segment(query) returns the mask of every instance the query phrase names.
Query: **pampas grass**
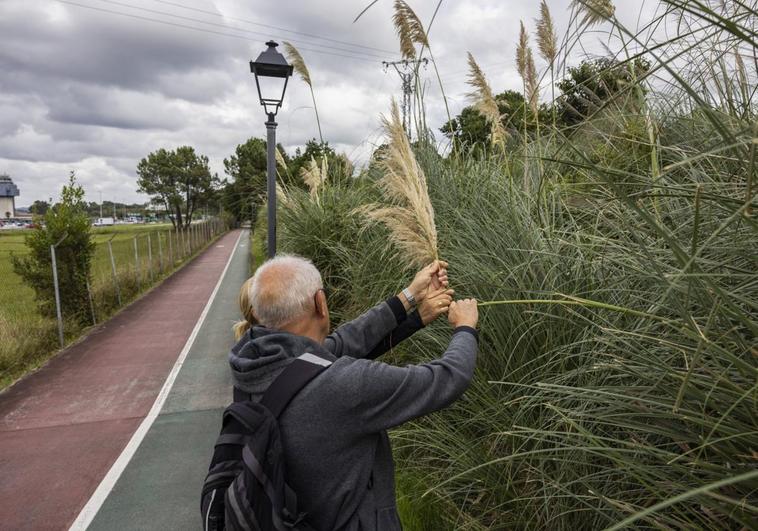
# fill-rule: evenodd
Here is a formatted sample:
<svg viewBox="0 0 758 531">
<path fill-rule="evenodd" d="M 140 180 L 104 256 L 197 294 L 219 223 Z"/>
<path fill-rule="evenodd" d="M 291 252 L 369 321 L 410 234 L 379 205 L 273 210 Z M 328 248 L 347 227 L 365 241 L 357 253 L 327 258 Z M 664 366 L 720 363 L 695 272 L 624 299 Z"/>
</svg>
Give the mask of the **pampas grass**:
<svg viewBox="0 0 758 531">
<path fill-rule="evenodd" d="M 615 12 L 615 8 L 610 0 L 574 0 L 574 5 L 580 13 L 584 14 L 583 22 L 590 26 L 601 23 L 611 18 Z"/>
<path fill-rule="evenodd" d="M 517 70 L 523 81 L 525 99 L 536 114 L 539 90 L 536 69 L 531 48 L 528 42 L 528 36 L 522 20 L 520 27 L 520 31 L 519 42 L 517 46 L 516 58 Z"/>
<path fill-rule="evenodd" d="M 396 0 L 394 4 L 395 13 L 393 19 L 396 24 L 396 28 L 399 33 L 400 29 L 397 23 L 401 21 L 405 32 L 405 38 L 414 44 L 418 44 L 428 48 L 429 45 L 426 33 L 420 20 L 411 7 L 403 0 Z"/>
<path fill-rule="evenodd" d="M 424 49 L 428 50 L 431 61 L 437 78 L 443 101 L 449 122 L 452 119 L 441 78 L 432 52 L 427 33 L 417 15 L 409 5 L 403 0 L 395 0 L 394 7 L 393 23 L 399 38 L 402 57 L 407 60 L 415 60 L 417 56 L 415 46 L 417 44 L 421 46 L 420 56 Z M 416 81 L 418 81 L 418 72 L 416 72 Z M 439 8 L 441 1 L 437 6 Z"/>
<path fill-rule="evenodd" d="M 390 117 L 382 116 L 382 123 L 389 140 L 387 153 L 381 164 L 384 174 L 380 180 L 380 184 L 387 197 L 396 204 L 389 206 L 374 204 L 358 209 L 371 220 L 384 224 L 390 230 L 390 240 L 401 250 L 409 265 L 421 267 L 438 258 L 437 241 L 437 232 L 434 216 L 434 211 L 429 198 L 426 177 L 416 159 L 402 124 L 397 105 L 393 98 Z"/>
<path fill-rule="evenodd" d="M 537 42 L 539 51 L 541 56 L 548 64 L 550 72 L 553 127 L 555 128 L 556 123 L 555 100 L 555 62 L 557 58 L 558 40 L 553 20 L 546 1 L 542 0 L 540 7 L 540 18 L 536 21 L 537 27 Z"/>
<path fill-rule="evenodd" d="M 320 187 L 325 183 L 327 175 L 327 160 L 325 156 L 321 160 L 320 166 L 312 156 L 307 165 L 301 169 L 301 176 L 303 180 L 308 187 L 312 198 L 317 198 Z"/>
<path fill-rule="evenodd" d="M 282 186 L 277 181 L 276 186 L 276 191 L 277 201 L 281 206 L 287 207 L 290 203 L 290 198 Z"/>
<path fill-rule="evenodd" d="M 469 99 L 471 100 L 474 106 L 486 119 L 490 125 L 491 131 L 490 136 L 492 144 L 499 146 L 504 150 L 506 141 L 508 134 L 503 125 L 501 119 L 501 115 L 496 100 L 483 72 L 470 52 L 467 52 L 469 66 L 470 70 L 468 84 L 474 88 L 474 91 L 468 94 Z"/>
<path fill-rule="evenodd" d="M 516 50 L 516 61 L 517 71 L 522 79 L 522 82 L 526 77 L 527 61 L 528 35 L 522 20 L 520 23 L 520 28 L 519 39 Z"/>
<path fill-rule="evenodd" d="M 542 0 L 540 7 L 540 18 L 536 21 L 537 27 L 537 38 L 538 48 L 543 59 L 550 64 L 554 62 L 557 56 L 557 36 L 552 17 L 548 7 L 546 1 Z"/>
<path fill-rule="evenodd" d="M 516 60 L 517 70 L 522 80 L 523 91 L 525 103 L 537 117 L 538 89 L 538 83 L 536 77 L 536 70 L 531 49 L 528 40 L 528 36 L 523 21 L 520 21 L 520 29 L 519 40 L 516 51 Z M 523 123 L 524 161 L 524 178 L 523 183 L 525 192 L 529 191 L 528 153 L 526 147 L 528 141 L 527 128 L 527 118 L 528 114 L 525 108 Z"/>
<path fill-rule="evenodd" d="M 735 38 L 749 39 L 753 2 L 687 2 L 689 12 L 657 17 L 631 33 L 613 15 L 599 33 L 624 35 L 632 53 L 644 53 L 654 66 L 651 74 L 632 76 L 625 92 L 640 93 L 640 106 L 608 103 L 605 111 L 570 131 L 548 127 L 544 142 L 530 133 L 523 146 L 509 142 L 509 157 L 462 151 L 444 157 L 421 141 L 414 152 L 428 179 L 441 253 L 449 262 L 457 293 L 482 299 L 480 349 L 475 378 L 463 398 L 447 409 L 392 430 L 397 466 L 401 499 L 413 500 L 401 515 L 405 529 L 544 529 L 567 531 L 590 529 L 753 529 L 758 517 L 756 403 L 756 255 L 755 190 L 755 49 L 742 45 L 744 62 L 727 69 L 729 80 L 746 85 L 749 108 L 740 108 L 737 95 L 709 80 L 714 49 L 730 56 Z M 351 214 L 362 204 L 382 202 L 373 208 L 404 207 L 405 212 L 386 211 L 390 232 L 422 233 L 406 199 L 377 200 L 382 192 L 372 171 L 344 186 L 326 186 L 317 206 L 304 191 L 292 189 L 298 208 L 282 209 L 288 251 L 313 257 L 331 289 L 337 286 L 334 313 L 345 319 L 399 287 L 406 258 L 381 224 L 362 228 L 364 220 Z M 451 338 L 443 323 L 435 323 L 388 355 L 400 365 L 438 358 Z M 521 148 L 531 164 L 549 163 L 550 179 L 537 198 L 514 185 L 513 177 L 523 171 Z M 555 61 L 561 66 L 582 32 L 592 40 L 580 10 Z M 681 28 L 701 27 L 692 36 L 646 40 L 648 27 L 675 28 L 682 16 Z M 522 71 L 528 78 L 528 42 L 524 38 Z M 423 249 L 424 242 L 405 243 L 413 249 Z M 707 38 L 713 31 L 724 34 L 711 42 Z"/>
<path fill-rule="evenodd" d="M 296 48 L 290 43 L 286 41 L 283 43 L 287 59 L 293 67 L 294 71 L 299 74 L 301 78 L 309 87 L 311 94 L 314 107 L 321 144 L 323 145 L 324 141 L 321 128 L 311 77 L 308 69 L 302 56 Z"/>
<path fill-rule="evenodd" d="M 276 147 L 275 148 L 275 156 L 276 162 L 282 169 L 287 170 L 287 164 L 282 153 L 281 152 L 278 146 Z"/>
<path fill-rule="evenodd" d="M 393 17 L 393 22 L 399 40 L 401 55 L 404 60 L 416 60 L 416 52 L 414 38 L 415 33 L 412 29 L 407 14 L 406 3 L 399 1 L 395 1 L 395 11 Z"/>
</svg>

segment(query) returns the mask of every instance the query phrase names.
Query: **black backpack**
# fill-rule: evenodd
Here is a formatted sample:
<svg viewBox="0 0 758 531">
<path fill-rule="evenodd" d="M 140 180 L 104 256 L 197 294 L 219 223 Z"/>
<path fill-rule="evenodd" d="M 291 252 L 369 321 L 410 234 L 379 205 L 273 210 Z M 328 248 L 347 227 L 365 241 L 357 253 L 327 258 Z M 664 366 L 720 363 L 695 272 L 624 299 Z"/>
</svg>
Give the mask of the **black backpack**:
<svg viewBox="0 0 758 531">
<path fill-rule="evenodd" d="M 306 515 L 298 510 L 296 495 L 286 482 L 286 475 L 278 422 L 278 417 L 297 393 L 314 378 L 329 366 L 332 362 L 307 352 L 297 358 L 280 373 L 265 392 L 260 402 L 252 401 L 250 395 L 234 388 L 234 402 L 223 412 L 222 429 L 216 443 L 208 474 L 203 485 L 201 500 L 201 513 L 204 531 L 241 530 L 268 531 L 314 531 L 305 520 Z"/>
</svg>

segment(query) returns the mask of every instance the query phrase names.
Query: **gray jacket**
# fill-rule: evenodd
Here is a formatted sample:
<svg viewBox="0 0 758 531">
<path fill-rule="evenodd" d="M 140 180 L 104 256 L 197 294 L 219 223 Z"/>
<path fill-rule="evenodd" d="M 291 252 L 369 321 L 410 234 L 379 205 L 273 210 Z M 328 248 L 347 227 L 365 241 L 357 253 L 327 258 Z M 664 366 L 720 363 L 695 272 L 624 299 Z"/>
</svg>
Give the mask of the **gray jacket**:
<svg viewBox="0 0 758 531">
<path fill-rule="evenodd" d="M 463 394 L 473 376 L 477 347 L 477 337 L 474 329 L 463 327 L 455 330 L 447 350 L 442 358 L 423 364 L 398 367 L 365 358 L 381 353 L 422 326 L 416 314 L 407 317 L 399 300 L 395 297 L 376 306 L 358 318 L 341 326 L 321 344 L 308 338 L 262 327 L 254 327 L 232 350 L 229 356 L 235 387 L 258 400 L 276 376 L 296 357 L 308 351 L 333 360 L 332 365 L 301 390 L 279 418 L 289 482 L 297 494 L 300 508 L 309 514 L 308 521 L 321 531 L 340 530 L 401 530 L 395 503 L 394 466 L 387 430 L 415 418 L 446 407 Z"/>
</svg>

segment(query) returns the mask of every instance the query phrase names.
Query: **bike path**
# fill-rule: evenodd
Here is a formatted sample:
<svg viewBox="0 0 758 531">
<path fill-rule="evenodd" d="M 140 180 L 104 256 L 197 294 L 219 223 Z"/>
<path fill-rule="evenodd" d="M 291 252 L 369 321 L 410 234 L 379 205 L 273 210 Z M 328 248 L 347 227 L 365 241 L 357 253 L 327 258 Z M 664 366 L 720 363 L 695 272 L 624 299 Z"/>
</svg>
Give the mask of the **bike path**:
<svg viewBox="0 0 758 531">
<path fill-rule="evenodd" d="M 243 237 L 204 320 L 161 410 L 135 453 L 98 510 L 88 529 L 93 530 L 187 530 L 202 529 L 200 514 L 200 492 L 209 464 L 215 440 L 219 433 L 222 410 L 232 401 L 232 385 L 227 356 L 233 342 L 232 326 L 240 317 L 237 302 L 239 290 L 249 273 L 249 250 Z"/>
<path fill-rule="evenodd" d="M 65 350 L 36 372 L 23 379 L 0 395 L 0 529 L 68 529 L 148 415 L 187 342 L 238 242 L 247 240 L 236 230 L 222 237 L 196 258 L 149 293 L 97 328 L 83 340 Z M 236 296 L 227 303 L 235 306 Z M 123 522 L 112 529 L 124 528 Z"/>
</svg>

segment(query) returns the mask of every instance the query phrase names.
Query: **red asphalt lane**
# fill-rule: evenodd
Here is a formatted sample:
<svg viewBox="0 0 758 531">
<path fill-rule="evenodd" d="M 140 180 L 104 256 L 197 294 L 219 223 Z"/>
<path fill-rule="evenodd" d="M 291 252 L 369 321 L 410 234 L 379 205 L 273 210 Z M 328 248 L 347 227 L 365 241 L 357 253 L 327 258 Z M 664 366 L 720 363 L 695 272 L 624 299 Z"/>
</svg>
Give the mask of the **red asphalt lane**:
<svg viewBox="0 0 758 531">
<path fill-rule="evenodd" d="M 0 395 L 0 529 L 68 529 L 149 411 L 204 308 L 235 246 L 240 231 L 234 231 L 221 238 L 193 261 L 148 294 L 93 331 L 85 339 L 61 352 L 41 369 L 25 378 Z"/>
</svg>

